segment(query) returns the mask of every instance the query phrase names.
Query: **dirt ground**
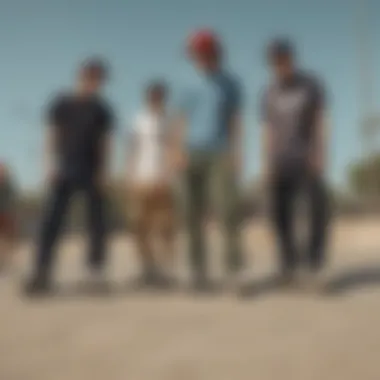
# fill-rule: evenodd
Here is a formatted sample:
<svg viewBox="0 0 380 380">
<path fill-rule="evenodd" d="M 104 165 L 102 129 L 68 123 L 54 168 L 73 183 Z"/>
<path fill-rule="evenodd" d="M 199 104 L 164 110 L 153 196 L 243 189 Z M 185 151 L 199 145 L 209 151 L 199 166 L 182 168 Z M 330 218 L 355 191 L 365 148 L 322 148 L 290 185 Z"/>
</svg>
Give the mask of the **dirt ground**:
<svg viewBox="0 0 380 380">
<path fill-rule="evenodd" d="M 97 295 L 76 291 L 74 286 L 82 276 L 85 241 L 79 237 L 67 238 L 63 243 L 57 265 L 57 279 L 65 291 L 45 300 L 26 300 L 20 294 L 20 284 L 29 267 L 31 244 L 21 247 L 12 274 L 0 280 L 1 311 L 0 316 L 0 380 L 253 380 L 380 380 L 380 218 L 351 221 L 337 220 L 332 228 L 326 292 L 322 294 L 307 294 L 303 292 L 282 292 L 263 286 L 267 277 L 276 268 L 273 241 L 265 222 L 252 222 L 244 228 L 244 240 L 250 269 L 248 276 L 253 283 L 252 292 L 243 298 L 226 292 L 195 297 L 182 290 L 166 293 L 127 292 L 126 279 L 136 273 L 137 266 L 130 239 L 124 236 L 115 237 L 112 241 L 109 274 L 115 291 L 110 295 Z M 215 278 L 221 277 L 221 241 L 217 232 L 210 232 L 211 264 Z M 185 253 L 178 262 L 180 277 L 186 279 Z"/>
</svg>

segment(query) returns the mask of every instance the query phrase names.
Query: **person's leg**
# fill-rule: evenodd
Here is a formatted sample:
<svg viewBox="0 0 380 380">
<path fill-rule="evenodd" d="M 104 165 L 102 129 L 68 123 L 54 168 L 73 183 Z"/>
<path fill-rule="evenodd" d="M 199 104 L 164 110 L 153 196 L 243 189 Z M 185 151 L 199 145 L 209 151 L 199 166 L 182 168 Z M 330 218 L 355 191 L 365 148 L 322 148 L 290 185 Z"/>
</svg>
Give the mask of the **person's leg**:
<svg viewBox="0 0 380 380">
<path fill-rule="evenodd" d="M 328 216 L 328 199 L 325 185 L 322 178 L 317 177 L 310 180 L 309 190 L 311 213 L 311 230 L 309 246 L 309 265 L 312 270 L 319 270 L 323 265 L 325 261 L 325 248 L 327 235 L 329 214 Z"/>
<path fill-rule="evenodd" d="M 49 279 L 54 257 L 54 250 L 56 241 L 60 231 L 65 214 L 67 209 L 68 203 L 73 191 L 73 187 L 67 181 L 59 181 L 52 186 L 46 204 L 39 237 L 39 241 L 37 245 L 37 251 L 35 257 L 34 279 L 38 282 L 39 278 L 43 282 L 47 282 Z"/>
<path fill-rule="evenodd" d="M 294 207 L 294 200 L 296 188 L 295 180 L 278 175 L 272 180 L 271 189 L 271 194 L 272 198 L 271 203 L 272 218 L 277 239 L 280 258 L 281 272 L 286 275 L 293 273 L 296 268 L 298 261 L 293 232 Z"/>
<path fill-rule="evenodd" d="M 225 261 L 226 269 L 232 274 L 239 272 L 242 268 L 244 264 L 241 237 L 239 227 L 239 220 L 240 216 L 239 203 L 238 185 L 235 173 L 233 172 L 233 168 L 227 157 L 221 156 L 217 156 L 212 159 L 210 170 L 210 191 L 209 193 L 211 202 L 222 227 L 223 235 L 225 239 Z"/>
<path fill-rule="evenodd" d="M 106 241 L 107 237 L 106 234 L 107 232 L 105 216 L 106 218 L 106 203 L 105 194 L 99 188 L 92 184 L 90 184 L 84 188 L 86 200 L 87 200 L 87 210 L 89 234 L 90 240 L 88 258 L 88 265 L 91 270 L 100 271 L 104 268 L 106 257 Z"/>
<path fill-rule="evenodd" d="M 174 262 L 176 255 L 175 249 L 177 228 L 176 225 L 176 219 L 174 195 L 171 188 L 169 186 L 158 189 L 157 198 L 156 221 L 155 219 L 162 254 L 160 258 L 166 271 L 173 276 Z"/>
<path fill-rule="evenodd" d="M 207 275 L 207 265 L 205 253 L 205 244 L 203 226 L 203 218 L 205 214 L 206 202 L 206 183 L 207 179 L 206 175 L 207 171 L 203 164 L 198 162 L 190 162 L 190 165 L 185 174 L 184 182 L 185 202 L 185 215 L 189 236 L 189 252 L 191 265 L 195 278 L 196 282 L 206 281 Z"/>
<path fill-rule="evenodd" d="M 152 201 L 152 193 L 151 189 L 145 189 L 140 189 L 140 193 L 137 196 L 136 200 L 139 204 L 139 213 L 136 219 L 136 227 L 135 232 L 137 249 L 141 260 L 142 268 L 142 276 L 144 282 L 152 282 L 156 280 L 157 276 L 157 268 L 155 260 L 152 236 L 154 210 L 152 208 L 154 205 Z"/>
</svg>

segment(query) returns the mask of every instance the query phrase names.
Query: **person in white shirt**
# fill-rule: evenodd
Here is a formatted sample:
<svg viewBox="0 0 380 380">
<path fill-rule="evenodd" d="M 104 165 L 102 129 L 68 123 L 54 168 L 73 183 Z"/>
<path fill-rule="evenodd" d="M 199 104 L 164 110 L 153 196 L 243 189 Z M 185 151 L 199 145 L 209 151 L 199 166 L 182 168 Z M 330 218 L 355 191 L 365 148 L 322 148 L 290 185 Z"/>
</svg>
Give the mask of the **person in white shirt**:
<svg viewBox="0 0 380 380">
<path fill-rule="evenodd" d="M 170 124 L 166 109 L 167 91 L 165 84 L 155 81 L 148 86 L 145 93 L 144 106 L 134 119 L 130 129 L 127 165 L 127 176 L 128 190 L 131 197 L 127 207 L 133 208 L 133 223 L 138 251 L 141 258 L 143 272 L 142 279 L 143 285 L 159 285 L 170 278 L 164 274 L 163 268 L 166 272 L 172 269 L 172 262 L 174 255 L 175 223 L 175 202 L 171 183 L 172 177 L 169 161 L 170 143 Z M 159 243 L 161 255 L 155 255 L 154 242 Z"/>
</svg>

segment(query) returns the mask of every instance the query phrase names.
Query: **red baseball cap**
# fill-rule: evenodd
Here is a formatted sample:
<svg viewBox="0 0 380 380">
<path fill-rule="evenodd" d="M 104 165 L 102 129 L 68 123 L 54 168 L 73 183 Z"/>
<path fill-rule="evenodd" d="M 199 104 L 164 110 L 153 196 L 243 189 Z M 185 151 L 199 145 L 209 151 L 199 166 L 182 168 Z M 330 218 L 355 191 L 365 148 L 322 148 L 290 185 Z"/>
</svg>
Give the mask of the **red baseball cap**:
<svg viewBox="0 0 380 380">
<path fill-rule="evenodd" d="M 220 49 L 220 42 L 218 37 L 212 30 L 206 29 L 201 29 L 194 32 L 189 36 L 188 41 L 188 48 L 190 52 L 198 55 L 205 56 L 209 56 L 214 55 L 219 53 Z"/>
</svg>

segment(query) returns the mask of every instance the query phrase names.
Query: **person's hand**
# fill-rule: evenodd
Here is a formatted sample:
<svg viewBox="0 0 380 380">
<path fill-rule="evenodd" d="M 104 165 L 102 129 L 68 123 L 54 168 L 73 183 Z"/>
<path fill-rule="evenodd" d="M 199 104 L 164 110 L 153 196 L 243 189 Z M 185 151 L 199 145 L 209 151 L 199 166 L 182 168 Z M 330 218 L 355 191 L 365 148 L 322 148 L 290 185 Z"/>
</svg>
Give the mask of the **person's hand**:
<svg viewBox="0 0 380 380">
<path fill-rule="evenodd" d="M 53 167 L 49 167 L 46 172 L 45 177 L 46 184 L 50 186 L 54 184 L 57 180 L 58 176 L 57 170 Z"/>
<path fill-rule="evenodd" d="M 230 168 L 231 168 L 233 172 L 236 176 L 240 176 L 242 171 L 242 163 L 241 154 L 232 154 L 229 159 Z"/>
<path fill-rule="evenodd" d="M 99 190 L 103 192 L 103 191 L 107 191 L 107 190 L 109 186 L 109 181 L 108 176 L 107 176 L 103 173 L 102 173 L 98 175 L 96 179 L 96 185 Z"/>
<path fill-rule="evenodd" d="M 171 153 L 170 161 L 170 165 L 172 169 L 176 172 L 185 170 L 188 164 L 188 158 L 187 154 L 183 151 L 175 151 Z"/>
<path fill-rule="evenodd" d="M 263 189 L 267 189 L 268 186 L 271 180 L 272 175 L 271 174 L 270 170 L 268 168 L 264 168 L 261 173 L 260 175 L 259 186 Z"/>
<path fill-rule="evenodd" d="M 310 160 L 309 161 L 309 167 L 312 175 L 317 176 L 322 176 L 324 173 L 324 161 L 321 155 L 312 155 Z"/>
</svg>

